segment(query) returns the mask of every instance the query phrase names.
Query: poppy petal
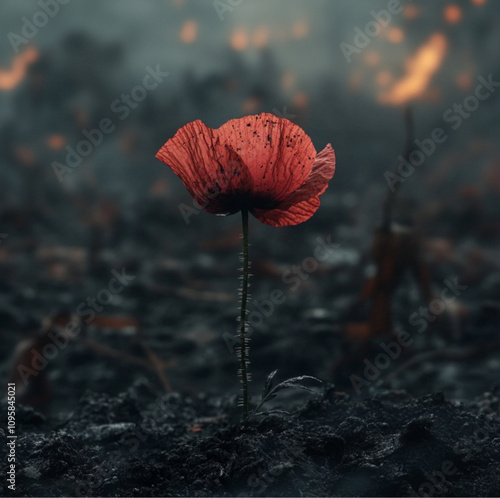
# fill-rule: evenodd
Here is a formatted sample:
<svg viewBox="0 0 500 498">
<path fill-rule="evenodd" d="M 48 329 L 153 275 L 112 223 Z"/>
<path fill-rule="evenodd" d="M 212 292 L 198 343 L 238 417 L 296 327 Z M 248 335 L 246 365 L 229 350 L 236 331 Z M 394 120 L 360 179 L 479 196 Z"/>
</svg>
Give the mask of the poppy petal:
<svg viewBox="0 0 500 498">
<path fill-rule="evenodd" d="M 217 214 L 223 214 L 238 211 L 237 207 L 233 209 L 217 198 L 222 194 L 233 194 L 238 192 L 251 191 L 253 184 L 252 178 L 241 157 L 227 144 L 221 142 L 212 129 L 208 127 L 199 120 L 187 124 L 177 131 L 174 137 L 167 141 L 160 149 L 156 155 L 157 158 L 170 167 L 181 180 L 196 202 L 205 210 Z"/>
<path fill-rule="evenodd" d="M 303 185 L 277 206 L 278 209 L 283 209 L 324 193 L 328 185 L 335 172 L 336 159 L 334 150 L 329 143 L 316 157 L 310 176 Z"/>
<path fill-rule="evenodd" d="M 230 120 L 215 131 L 221 142 L 229 144 L 243 160 L 253 179 L 253 194 L 258 198 L 276 202 L 284 200 L 304 183 L 311 173 L 316 155 L 316 151 L 310 137 L 298 126 L 290 121 L 268 113 L 263 113 L 258 115 L 252 115 L 237 119 Z"/>
<path fill-rule="evenodd" d="M 295 225 L 299 224 L 311 218 L 320 206 L 320 202 L 319 197 L 313 197 L 308 200 L 298 203 L 285 209 L 259 210 L 251 210 L 252 214 L 261 222 L 275 227 Z"/>
</svg>

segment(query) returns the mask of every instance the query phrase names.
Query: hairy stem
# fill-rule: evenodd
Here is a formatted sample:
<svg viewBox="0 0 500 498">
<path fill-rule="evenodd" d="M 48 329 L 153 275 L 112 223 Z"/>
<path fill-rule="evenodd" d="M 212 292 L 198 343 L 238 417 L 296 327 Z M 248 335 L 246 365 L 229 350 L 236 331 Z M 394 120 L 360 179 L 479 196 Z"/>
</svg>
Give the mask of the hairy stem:
<svg viewBox="0 0 500 498">
<path fill-rule="evenodd" d="M 243 396 L 242 400 L 243 408 L 243 420 L 247 421 L 249 413 L 249 407 L 248 384 L 249 380 L 248 369 L 249 364 L 248 357 L 248 339 L 246 335 L 246 321 L 248 290 L 249 270 L 248 249 L 248 211 L 243 208 L 242 213 L 243 243 L 242 266 L 243 273 L 242 280 L 241 294 L 240 327 L 239 334 L 241 346 L 240 353 L 240 371 Z"/>
</svg>

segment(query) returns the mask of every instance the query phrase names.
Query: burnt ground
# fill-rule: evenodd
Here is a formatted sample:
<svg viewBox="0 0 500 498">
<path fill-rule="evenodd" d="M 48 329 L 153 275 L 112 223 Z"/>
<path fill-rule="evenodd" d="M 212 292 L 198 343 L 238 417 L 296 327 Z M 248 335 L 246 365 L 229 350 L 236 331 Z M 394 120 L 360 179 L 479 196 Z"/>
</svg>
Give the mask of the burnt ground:
<svg viewBox="0 0 500 498">
<path fill-rule="evenodd" d="M 415 399 L 401 391 L 386 391 L 361 402 L 331 388 L 288 415 L 266 415 L 243 426 L 235 420 L 234 399 L 206 396 L 190 397 L 177 394 L 158 395 L 144 379 L 117 396 L 87 392 L 80 400 L 74 412 L 65 420 L 47 419 L 28 408 L 18 408 L 18 428 L 22 434 L 17 441 L 19 470 L 16 495 L 45 496 L 248 496 L 496 496 L 500 487 L 498 463 L 500 457 L 498 416 L 491 417 L 489 410 L 499 410 L 499 389 L 466 406 L 446 399 L 440 393 Z"/>
<path fill-rule="evenodd" d="M 403 250 L 378 251 L 393 273 L 378 290 L 378 300 L 353 305 L 376 267 L 367 257 L 388 191 L 385 173 L 392 170 L 405 138 L 399 110 L 388 112 L 372 102 L 372 90 L 350 94 L 336 73 L 304 87 L 309 105 L 295 105 L 279 85 L 286 69 L 272 50 L 263 50 L 257 64 L 228 52 L 213 52 L 207 72 L 172 63 L 168 49 L 157 60 L 149 48 L 158 44 L 156 35 L 137 51 L 137 30 L 125 29 L 127 40 L 113 42 L 85 32 L 74 32 L 63 21 L 49 44 L 38 46 L 39 56 L 20 85 L 2 103 L 0 137 L 0 378 L 16 383 L 16 491 L 7 490 L 6 401 L 0 403 L 0 494 L 26 496 L 242 495 L 279 496 L 500 496 L 499 468 L 500 223 L 497 94 L 414 174 L 404 180 L 394 212 L 394 222 L 417 225 L 421 234 Z M 250 230 L 252 269 L 250 315 L 256 319 L 251 336 L 251 394 L 255 404 L 268 374 L 278 368 L 277 381 L 300 375 L 313 375 L 324 382 L 312 392 L 281 391 L 268 408 L 290 412 L 261 415 L 241 425 L 236 355 L 227 343 L 236 329 L 238 256 L 241 246 L 238 216 L 222 219 L 196 211 L 179 179 L 153 157 L 160 146 L 186 122 L 199 119 L 214 127 L 242 113 L 242 104 L 258 102 L 258 110 L 289 115 L 310 134 L 318 150 L 331 141 L 338 154 L 338 169 L 313 219 L 297 227 L 268 228 L 251 219 Z M 474 36 L 450 26 L 445 31 L 437 14 L 428 36 L 438 30 L 449 36 L 449 45 L 467 49 L 445 63 L 443 71 L 453 77 L 458 69 L 490 75 L 497 63 L 490 48 L 496 17 L 482 7 L 484 16 L 463 15 Z M 110 103 L 139 82 L 144 48 L 173 75 L 124 122 L 110 112 Z M 463 101 L 464 93 L 441 76 L 436 82 L 443 101 L 421 99 L 416 106 L 416 138 L 425 139 L 447 107 Z M 83 163 L 63 174 L 51 168 L 53 161 L 67 162 L 65 145 L 75 147 L 83 140 L 82 129 L 95 130 L 106 116 L 118 127 Z M 395 261 L 406 259 L 419 244 L 435 297 L 451 283 L 456 292 L 446 310 L 430 296 L 422 272 L 413 277 L 396 269 Z M 120 290 L 110 291 L 114 271 L 134 277 Z M 337 245 L 318 260 L 318 238 Z M 14 67 L 11 51 L 0 67 Z M 21 11 L 15 11 L 14 26 L 20 26 Z M 418 18 L 418 43 L 425 33 Z M 129 50 L 142 58 L 132 65 Z M 184 23 L 181 10 L 171 18 Z M 158 29 L 169 34 L 163 18 Z"/>
<path fill-rule="evenodd" d="M 467 260 L 434 258 L 430 238 L 425 251 L 434 289 L 439 293 L 445 279 L 457 278 L 464 289 L 453 310 L 428 322 L 423 332 L 407 318 L 424 303 L 412 278 L 404 276 L 393 297 L 395 332 L 406 330 L 413 340 L 375 374 L 366 378 L 366 361 L 382 365 L 381 352 L 397 339 L 397 334 L 368 340 L 353 336 L 346 324 L 366 321 L 366 310 L 350 307 L 364 284 L 362 255 L 371 242 L 366 231 L 350 233 L 346 207 L 325 200 L 325 209 L 311 224 L 274 231 L 251 221 L 253 273 L 251 311 L 260 310 L 265 319 L 251 334 L 251 394 L 255 403 L 268 373 L 278 368 L 277 381 L 299 375 L 312 375 L 324 381 L 321 387 L 311 384 L 313 393 L 284 390 L 263 410 L 272 410 L 242 425 L 238 399 L 237 359 L 224 340 L 235 333 L 237 257 L 240 245 L 238 219 L 230 218 L 205 226 L 210 216 L 202 213 L 187 227 L 169 202 L 143 209 L 140 223 L 116 222 L 89 241 L 73 231 L 71 243 L 46 227 L 16 232 L 11 221 L 9 236 L 1 247 L 3 280 L 0 284 L 1 303 L 2 376 L 18 379 L 17 398 L 16 492 L 11 492 L 2 478 L 2 495 L 33 496 L 484 496 L 500 496 L 500 403 L 498 339 L 500 278 L 485 259 L 468 266 Z M 78 325 L 73 338 L 30 378 L 28 389 L 19 377 L 19 364 L 33 365 L 33 351 L 42 351 L 51 330 L 58 338 L 72 320 Z M 315 249 L 318 237 L 340 242 L 333 252 L 299 282 L 282 278 L 293 265 L 304 265 Z M 80 305 L 109 287 L 113 269 L 135 277 L 93 316 Z M 267 301 L 276 289 L 284 296 L 272 311 Z M 0 436 L 5 449 L 7 424 L 4 419 Z M 352 384 L 353 374 L 364 380 L 357 391 Z M 6 476 L 7 461 L 1 458 L 1 473 Z M 332 232 L 331 213 L 340 221 Z M 2 418 L 7 418 L 6 400 L 1 405 Z"/>
</svg>

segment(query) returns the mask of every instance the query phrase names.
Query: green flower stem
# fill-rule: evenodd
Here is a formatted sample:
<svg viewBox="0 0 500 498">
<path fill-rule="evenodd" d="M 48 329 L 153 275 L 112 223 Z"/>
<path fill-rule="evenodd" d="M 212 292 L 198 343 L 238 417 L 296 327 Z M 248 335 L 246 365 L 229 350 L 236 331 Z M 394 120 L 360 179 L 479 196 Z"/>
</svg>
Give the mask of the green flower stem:
<svg viewBox="0 0 500 498">
<path fill-rule="evenodd" d="M 246 336 L 246 321 L 248 290 L 249 270 L 248 247 L 248 209 L 242 209 L 243 246 L 242 268 L 243 274 L 241 292 L 240 329 L 239 334 L 241 343 L 240 358 L 240 369 L 243 397 L 242 401 L 243 407 L 243 421 L 248 420 L 249 410 L 248 381 L 249 382 L 248 368 L 249 364 L 248 357 L 248 339 Z"/>
</svg>

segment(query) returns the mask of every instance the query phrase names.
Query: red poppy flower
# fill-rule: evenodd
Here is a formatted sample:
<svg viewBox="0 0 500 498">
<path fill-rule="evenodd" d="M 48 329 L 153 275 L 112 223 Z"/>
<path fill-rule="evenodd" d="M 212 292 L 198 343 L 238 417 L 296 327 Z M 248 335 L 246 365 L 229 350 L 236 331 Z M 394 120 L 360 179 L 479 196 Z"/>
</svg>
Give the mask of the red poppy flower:
<svg viewBox="0 0 500 498">
<path fill-rule="evenodd" d="M 330 143 L 318 155 L 310 138 L 300 127 L 286 119 L 279 118 L 271 114 L 263 113 L 229 121 L 217 129 L 211 129 L 199 120 L 186 124 L 158 150 L 156 157 L 170 167 L 180 178 L 197 203 L 208 212 L 221 215 L 232 214 L 245 208 L 262 222 L 274 226 L 296 225 L 309 219 L 317 210 L 320 204 L 319 197 L 325 190 L 335 171 L 335 155 Z"/>
</svg>

